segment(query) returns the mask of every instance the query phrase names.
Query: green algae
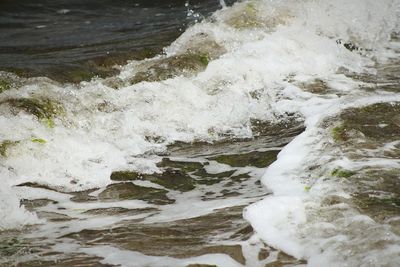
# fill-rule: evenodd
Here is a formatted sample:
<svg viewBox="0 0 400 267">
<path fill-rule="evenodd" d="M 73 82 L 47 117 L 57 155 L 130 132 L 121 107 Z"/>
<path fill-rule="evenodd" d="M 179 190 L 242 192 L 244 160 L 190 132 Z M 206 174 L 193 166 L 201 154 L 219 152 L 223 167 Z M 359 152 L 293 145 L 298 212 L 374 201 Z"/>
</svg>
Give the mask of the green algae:
<svg viewBox="0 0 400 267">
<path fill-rule="evenodd" d="M 12 147 L 18 144 L 19 142 L 20 141 L 15 141 L 5 140 L 0 143 L 0 155 L 4 157 L 7 157 L 8 155 L 8 150 Z"/>
<path fill-rule="evenodd" d="M 47 141 L 43 139 L 39 138 L 33 138 L 32 137 L 31 142 L 36 143 L 43 144 L 47 143 Z"/>
<path fill-rule="evenodd" d="M 356 174 L 355 172 L 349 170 L 343 169 L 334 169 L 331 173 L 332 176 L 344 178 L 348 178 Z"/>
<path fill-rule="evenodd" d="M 341 126 L 337 126 L 332 129 L 332 135 L 333 139 L 337 142 L 344 141 L 348 140 L 348 136 L 347 131 L 344 125 L 339 125 Z"/>
<path fill-rule="evenodd" d="M 11 81 L 8 81 L 10 80 L 0 78 L 0 95 L 3 92 L 8 90 L 11 89 L 12 85 Z"/>
<path fill-rule="evenodd" d="M 16 113 L 21 110 L 25 112 L 33 115 L 40 121 L 50 128 L 53 128 L 55 125 L 54 120 L 57 116 L 62 115 L 64 111 L 63 107 L 60 103 L 44 98 L 17 98 L 13 99 L 8 99 L 0 103 L 0 105 L 5 103 L 9 105 L 14 113 Z"/>
</svg>

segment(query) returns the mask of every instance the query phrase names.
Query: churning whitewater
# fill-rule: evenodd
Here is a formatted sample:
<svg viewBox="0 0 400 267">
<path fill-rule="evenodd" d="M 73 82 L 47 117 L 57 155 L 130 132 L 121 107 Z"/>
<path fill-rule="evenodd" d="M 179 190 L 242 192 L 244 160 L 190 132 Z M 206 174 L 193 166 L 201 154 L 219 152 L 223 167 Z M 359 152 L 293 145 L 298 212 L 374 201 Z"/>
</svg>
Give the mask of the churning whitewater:
<svg viewBox="0 0 400 267">
<path fill-rule="evenodd" d="M 298 265 L 317 266 L 397 266 L 400 261 L 400 221 L 398 188 L 400 176 L 400 92 L 400 67 L 400 0 L 332 0 L 249 0 L 226 6 L 201 22 L 192 25 L 159 56 L 139 61 L 134 60 L 121 67 L 118 75 L 107 78 L 97 78 L 78 84 L 61 84 L 47 78 L 22 78 L 10 73 L 1 73 L 2 77 L 11 81 L 8 90 L 0 90 L 0 219 L 0 228 L 3 232 L 14 231 L 34 225 L 38 228 L 29 237 L 56 236 L 62 238 L 52 246 L 52 250 L 65 253 L 80 253 L 102 258 L 102 263 L 126 266 L 188 266 L 195 263 L 214 264 L 221 266 L 265 266 L 271 258 L 259 259 L 251 251 L 253 246 L 263 244 L 286 253 L 299 260 Z M 262 176 L 263 188 L 255 189 L 254 179 L 235 189 L 244 197 L 206 201 L 200 197 L 200 191 L 170 191 L 162 207 L 142 199 L 82 203 L 70 201 L 67 193 L 91 190 L 89 196 L 103 197 L 106 187 L 114 184 L 110 177 L 117 171 L 129 171 L 148 175 L 161 172 L 160 161 L 171 146 L 183 143 L 217 143 L 256 139 L 255 127 L 257 123 L 304 125 L 304 131 L 276 145 L 267 146 L 262 152 L 280 151 L 275 161 L 265 169 L 242 166 L 238 169 L 208 157 L 200 162 L 208 173 L 213 175 L 231 171 L 238 175 Z M 67 235 L 88 229 L 101 229 L 128 220 L 144 219 L 146 223 L 168 223 L 212 214 L 215 210 L 245 205 L 243 216 L 255 231 L 249 240 L 241 241 L 246 260 L 241 262 L 218 252 L 194 256 L 189 259 L 152 255 L 102 243 L 90 247 L 63 240 Z M 80 219 L 75 225 L 65 222 L 56 227 L 46 222 L 46 218 L 24 206 L 22 200 L 45 199 L 64 204 L 57 212 Z M 158 209 L 157 213 L 147 217 L 143 214 L 89 218 L 85 212 L 90 209 L 111 208 Z M 392 199 L 390 212 L 376 216 L 369 201 L 368 208 L 362 196 L 372 196 L 380 200 Z M 165 184 L 142 180 L 135 184 L 160 191 L 165 190 Z M 391 186 L 374 188 L 384 174 L 390 172 Z M 382 139 L 363 129 L 378 128 Z M 384 122 L 375 122 L 372 116 L 380 116 L 381 112 Z M 47 209 L 54 211 L 56 204 L 49 203 Z M 185 156 L 179 155 L 174 160 L 182 160 Z M 357 120 L 365 117 L 365 123 Z"/>
</svg>

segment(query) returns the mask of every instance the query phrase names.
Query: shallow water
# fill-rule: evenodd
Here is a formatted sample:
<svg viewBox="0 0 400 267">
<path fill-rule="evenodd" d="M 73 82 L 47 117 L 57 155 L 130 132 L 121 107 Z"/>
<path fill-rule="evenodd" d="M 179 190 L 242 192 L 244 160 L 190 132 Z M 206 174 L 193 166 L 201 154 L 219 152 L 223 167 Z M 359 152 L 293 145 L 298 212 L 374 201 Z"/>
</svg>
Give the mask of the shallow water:
<svg viewBox="0 0 400 267">
<path fill-rule="evenodd" d="M 400 1 L 388 0 L 377 3 L 371 0 L 347 1 L 269 1 L 255 0 L 236 3 L 189 27 L 157 57 L 132 60 L 116 69 L 116 74 L 74 84 L 62 84 L 48 77 L 25 78 L 3 71 L 0 78 L 0 175 L 4 186 L 0 188 L 1 264 L 23 266 L 75 265 L 94 266 L 396 266 L 400 259 L 399 216 L 399 102 L 399 29 Z"/>
<path fill-rule="evenodd" d="M 98 188 L 86 191 L 65 193 L 44 185 L 27 183 L 18 185 L 44 197 L 37 199 L 23 199 L 22 204 L 29 210 L 35 212 L 39 217 L 47 220 L 46 224 L 26 228 L 16 232 L 3 232 L 1 237 L 2 241 L 2 266 L 14 265 L 19 266 L 41 266 L 66 265 L 102 266 L 102 256 L 96 256 L 97 249 L 102 246 L 113 246 L 125 251 L 139 252 L 142 256 L 135 254 L 123 259 L 135 266 L 134 261 L 148 256 L 176 258 L 175 266 L 189 266 L 191 262 L 195 264 L 198 257 L 217 253 L 225 255 L 227 264 L 234 266 L 248 262 L 278 262 L 279 251 L 274 250 L 259 241 L 247 246 L 254 233 L 250 224 L 243 219 L 242 213 L 245 206 L 261 199 L 268 194 L 261 185 L 259 180 L 264 168 L 274 161 L 281 147 L 304 129 L 300 124 L 289 125 L 264 125 L 265 132 L 259 132 L 260 137 L 248 140 L 226 141 L 216 144 L 199 143 L 172 145 L 159 159 L 160 174 L 144 174 L 126 171 L 116 171 L 111 174 L 112 183 L 104 188 Z M 170 266 L 161 258 L 154 258 L 155 263 L 149 266 Z M 279 256 L 288 262 L 295 263 L 295 259 L 287 256 Z M 213 262 L 209 260 L 198 259 L 199 262 Z M 256 254 L 261 256 L 251 259 Z M 196 209 L 188 208 L 188 204 Z"/>
</svg>

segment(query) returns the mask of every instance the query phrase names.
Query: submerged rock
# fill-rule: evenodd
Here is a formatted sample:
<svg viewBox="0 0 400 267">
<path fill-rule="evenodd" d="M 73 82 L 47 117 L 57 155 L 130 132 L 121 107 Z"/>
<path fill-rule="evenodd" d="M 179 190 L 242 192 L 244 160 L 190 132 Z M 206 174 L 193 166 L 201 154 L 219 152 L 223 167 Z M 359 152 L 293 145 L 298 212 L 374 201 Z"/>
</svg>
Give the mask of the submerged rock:
<svg viewBox="0 0 400 267">
<path fill-rule="evenodd" d="M 361 181 L 357 182 L 358 190 L 352 194 L 353 199 L 357 206 L 363 213 L 367 214 L 377 221 L 391 225 L 394 232 L 399 235 L 400 233 L 400 220 L 393 220 L 390 218 L 396 218 L 400 212 L 400 183 L 399 179 L 400 175 L 400 169 L 377 169 L 369 170 L 367 169 L 357 174 L 357 178 Z"/>
<path fill-rule="evenodd" d="M 269 121 L 264 121 L 253 119 L 251 121 L 251 127 L 253 134 L 256 138 L 263 137 L 279 137 L 279 141 L 283 141 L 287 138 L 290 139 L 304 131 L 305 127 L 304 128 L 303 119 L 297 114 L 289 115 L 289 113 L 287 118 L 280 118 L 278 123 L 272 123 Z M 287 141 L 282 144 L 288 143 Z"/>
<path fill-rule="evenodd" d="M 203 255 L 208 254 L 224 254 L 228 255 L 233 259 L 238 262 L 244 265 L 245 265 L 246 261 L 246 259 L 244 258 L 241 245 L 219 245 L 217 246 L 207 246 L 197 251 L 192 254 L 194 257 Z"/>
<path fill-rule="evenodd" d="M 129 181 L 136 180 L 141 178 L 141 176 L 138 172 L 130 171 L 116 171 L 111 174 L 110 179 L 114 181 Z"/>
<path fill-rule="evenodd" d="M 99 194 L 99 199 L 104 201 L 127 200 L 137 199 L 146 201 L 150 203 L 158 204 L 162 205 L 174 203 L 176 200 L 170 199 L 165 195 L 169 192 L 166 190 L 139 186 L 132 183 L 119 183 L 115 184 L 108 185 L 106 189 Z"/>
<path fill-rule="evenodd" d="M 272 262 L 265 265 L 265 267 L 274 267 L 293 266 L 303 266 L 307 264 L 307 261 L 303 260 L 298 260 L 295 258 L 281 251 L 279 251 L 277 257 L 277 261 Z"/>
<path fill-rule="evenodd" d="M 64 110 L 62 104 L 52 100 L 45 98 L 10 98 L 12 99 L 7 99 L 1 102 L 0 101 L 0 105 L 7 104 L 10 108 L 13 113 L 16 114 L 21 111 L 23 111 L 29 114 L 33 115 L 39 120 L 45 123 L 48 127 L 52 128 L 54 127 L 54 123 L 53 119 L 58 116 L 63 114 Z"/>
<path fill-rule="evenodd" d="M 210 160 L 214 160 L 220 163 L 229 165 L 233 167 L 237 167 L 254 166 L 260 168 L 264 168 L 268 166 L 275 161 L 279 150 L 273 150 L 269 151 L 263 151 L 265 152 L 255 151 L 246 153 L 221 155 L 214 157 L 209 158 Z"/>
<path fill-rule="evenodd" d="M 98 215 L 102 216 L 107 215 L 105 216 L 125 215 L 131 215 L 129 216 L 136 215 L 146 213 L 152 214 L 151 213 L 159 210 L 155 208 L 131 209 L 118 207 L 112 207 L 110 208 L 100 208 L 88 210 L 84 212 L 83 213 L 83 214 L 92 215 Z"/>
<path fill-rule="evenodd" d="M 400 134 L 400 103 L 378 103 L 360 108 L 354 108 L 345 110 L 339 117 L 340 121 L 342 122 L 340 126 L 333 128 L 332 132 L 335 140 L 344 141 L 356 137 L 360 137 L 360 134 L 354 134 L 357 132 L 361 133 L 365 138 L 382 142 L 390 140 L 396 140 Z"/>
<path fill-rule="evenodd" d="M 137 67 L 139 70 L 130 81 L 131 84 L 134 84 L 145 81 L 148 82 L 160 81 L 172 78 L 179 75 L 183 75 L 185 76 L 202 71 L 206 68 L 210 60 L 209 54 L 203 54 L 187 53 L 189 54 L 185 54 L 162 58 L 157 58 L 147 61 L 140 63 Z"/>
<path fill-rule="evenodd" d="M 145 224 L 128 221 L 121 225 L 112 229 L 104 229 L 84 230 L 64 236 L 66 238 L 71 238 L 78 241 L 84 241 L 91 245 L 96 245 L 105 243 L 115 245 L 121 248 L 140 252 L 147 255 L 156 256 L 168 256 L 182 259 L 215 253 L 220 253 L 228 255 L 233 259 L 240 263 L 245 264 L 245 260 L 240 242 L 231 242 L 228 244 L 209 242 L 217 235 L 221 233 L 227 234 L 234 232 L 237 240 L 248 234 L 235 233 L 239 229 L 248 228 L 249 224 L 242 218 L 242 211 L 243 207 L 232 207 L 215 211 L 214 213 L 194 218 L 162 223 L 155 223 Z"/>
<path fill-rule="evenodd" d="M 346 180 L 351 186 L 350 193 L 352 196 L 351 201 L 340 198 L 324 201 L 329 204 L 335 204 L 346 203 L 353 206 L 376 221 L 390 225 L 393 232 L 400 234 L 400 220 L 394 219 L 400 212 L 400 182 L 399 184 L 400 171 L 396 166 L 396 162 L 400 157 L 399 137 L 400 135 L 400 102 L 390 102 L 388 103 L 378 103 L 362 107 L 352 108 L 347 109 L 334 119 L 339 121 L 339 126 L 333 128 L 332 133 L 333 137 L 336 142 L 334 145 L 338 146 L 345 157 L 347 157 L 350 161 L 361 162 L 356 172 L 341 168 L 336 168 L 330 173 L 333 180 L 335 176 L 342 181 Z"/>
<path fill-rule="evenodd" d="M 331 89 L 326 82 L 320 79 L 316 79 L 308 83 L 304 82 L 296 84 L 298 86 L 302 89 L 309 92 L 316 94 L 325 94 L 330 92 L 331 90 Z"/>
<path fill-rule="evenodd" d="M 195 180 L 185 172 L 180 170 L 176 170 L 169 168 L 160 173 L 146 174 L 141 174 L 136 172 L 126 171 L 112 172 L 110 179 L 116 181 L 145 180 L 162 186 L 169 189 L 183 191 L 181 192 L 189 191 L 195 188 Z"/>
<path fill-rule="evenodd" d="M 355 44 L 349 41 L 349 42 L 344 41 L 344 40 L 339 39 L 335 42 L 338 44 L 343 46 L 344 47 L 348 50 L 352 52 L 355 51 L 362 51 L 364 50 Z"/>
<path fill-rule="evenodd" d="M 205 70 L 209 63 L 211 61 L 217 58 L 226 52 L 226 49 L 221 45 L 217 43 L 212 35 L 204 32 L 200 32 L 189 37 L 182 43 L 176 43 L 175 45 L 177 50 L 179 51 L 170 56 L 163 55 L 138 62 L 132 67 L 136 70 L 133 76 L 129 81 L 130 84 L 135 84 L 141 82 L 151 82 L 160 81 L 176 77 L 181 75 L 188 77 Z"/>
<path fill-rule="evenodd" d="M 166 167 L 179 169 L 186 172 L 192 172 L 200 170 L 204 168 L 204 165 L 206 165 L 209 163 L 205 163 L 186 161 L 175 161 L 168 158 L 163 158 L 161 162 L 157 163 L 157 166 L 160 167 Z"/>
<path fill-rule="evenodd" d="M 334 176 L 338 177 L 347 178 L 352 176 L 357 173 L 352 171 L 343 169 L 336 169 L 332 171 L 331 175 Z"/>
<path fill-rule="evenodd" d="M 194 173 L 194 175 L 198 178 L 196 179 L 197 183 L 207 185 L 211 185 L 219 183 L 224 180 L 224 179 L 229 178 L 236 172 L 236 170 L 232 170 L 218 173 L 209 173 L 204 169 L 203 169 Z"/>
<path fill-rule="evenodd" d="M 32 199 L 34 200 L 23 199 L 20 201 L 21 205 L 23 205 L 27 210 L 32 211 L 33 211 L 38 208 L 46 206 L 50 204 L 56 204 L 59 202 L 45 198 L 42 199 Z"/>
<path fill-rule="evenodd" d="M 179 170 L 175 170 L 169 168 L 165 170 L 160 174 L 155 173 L 153 174 L 142 174 L 143 179 L 160 185 L 166 188 L 174 190 L 178 190 L 183 192 L 193 190 L 195 187 L 195 180 L 184 172 Z"/>
</svg>

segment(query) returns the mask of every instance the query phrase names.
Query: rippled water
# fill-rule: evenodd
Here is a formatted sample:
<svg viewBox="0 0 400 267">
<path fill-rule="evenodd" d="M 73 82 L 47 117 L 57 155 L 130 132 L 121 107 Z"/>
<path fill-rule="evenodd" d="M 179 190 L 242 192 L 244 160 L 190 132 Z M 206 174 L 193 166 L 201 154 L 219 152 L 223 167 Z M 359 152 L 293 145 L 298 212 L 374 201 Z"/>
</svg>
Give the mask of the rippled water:
<svg viewBox="0 0 400 267">
<path fill-rule="evenodd" d="M 2 71 L 0 79 L 0 176 L 4 185 L 0 188 L 0 265 L 9 266 L 235 266 L 396 266 L 400 260 L 399 215 L 399 138 L 400 134 L 399 33 L 400 2 L 396 0 L 375 1 L 266 1 L 259 0 L 240 2 L 217 11 L 202 21 L 191 26 L 159 55 L 145 59 L 137 58 L 115 68 L 116 73 L 75 84 L 62 84 L 48 77 L 26 78 Z M 108 46 L 107 38 L 134 38 L 134 34 L 116 34 L 112 31 L 99 37 L 96 47 Z M 185 16 L 192 15 L 192 3 L 187 3 Z M 157 38 L 146 37 L 148 41 L 163 46 Z M 57 57 L 48 53 L 48 60 L 52 65 Z M 119 51 L 126 51 L 121 46 L 109 45 Z M 117 27 L 125 17 L 117 16 Z M 149 46 L 138 43 L 138 50 Z M 208 10 L 205 2 L 198 8 Z M 75 49 L 68 48 L 62 53 L 69 53 Z M 36 66 L 34 55 L 29 62 Z M 85 52 L 78 52 L 86 61 Z M 139 5 L 136 10 L 146 11 Z M 218 1 L 210 6 L 220 6 Z"/>
<path fill-rule="evenodd" d="M 122 1 L 94 0 L 76 1 L 53 1 L 41 0 L 39 1 L 1 1 L 0 6 L 0 69 L 5 70 L 12 70 L 24 75 L 46 76 L 61 81 L 71 81 L 75 82 L 89 79 L 96 75 L 105 76 L 117 73 L 111 68 L 115 64 L 125 64 L 127 59 L 140 59 L 153 56 L 160 52 L 183 32 L 187 26 L 201 20 L 220 7 L 219 1 L 209 0 L 188 1 L 180 0 L 158 1 Z"/>
</svg>

